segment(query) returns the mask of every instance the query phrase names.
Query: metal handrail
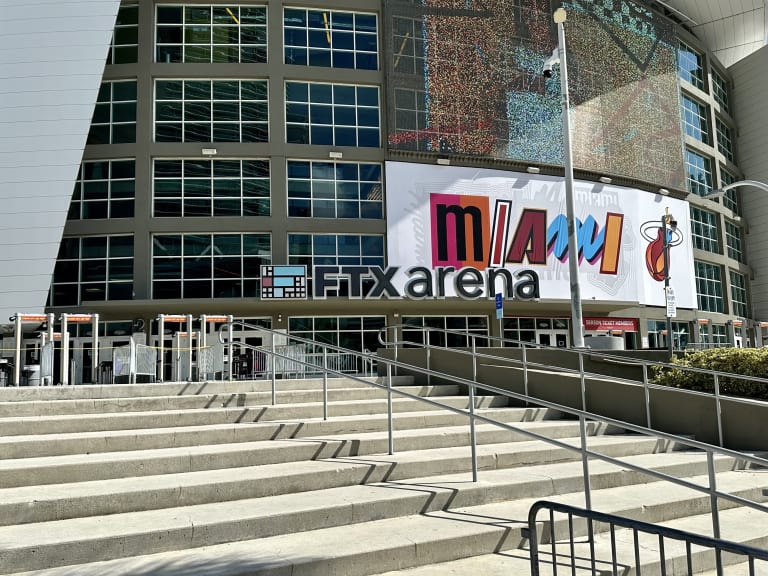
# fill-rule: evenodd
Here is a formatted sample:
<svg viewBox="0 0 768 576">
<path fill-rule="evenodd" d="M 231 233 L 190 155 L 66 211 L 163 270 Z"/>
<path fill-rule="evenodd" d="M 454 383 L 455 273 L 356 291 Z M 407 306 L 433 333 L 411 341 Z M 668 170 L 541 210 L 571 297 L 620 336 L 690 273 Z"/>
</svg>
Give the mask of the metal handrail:
<svg viewBox="0 0 768 576">
<path fill-rule="evenodd" d="M 329 374 L 345 378 L 387 391 L 388 431 L 389 454 L 394 454 L 394 440 L 392 395 L 396 394 L 468 417 L 471 427 L 478 421 L 497 426 L 581 455 L 586 508 L 591 510 L 591 492 L 589 470 L 589 458 L 593 458 L 706 494 L 711 498 L 710 510 L 715 538 L 720 536 L 718 499 L 730 501 L 768 514 L 768 506 L 717 490 L 714 462 L 715 456 L 729 457 L 741 462 L 768 468 L 768 459 L 716 446 L 684 437 L 655 430 L 538 398 L 506 390 L 484 383 L 382 357 L 311 340 L 238 321 L 224 325 L 219 334 L 219 339 L 222 343 L 225 332 L 231 326 L 237 325 L 249 330 L 255 329 L 321 348 L 325 357 L 328 350 L 353 353 L 362 359 L 374 359 L 386 367 L 386 379 L 384 384 L 329 368 L 325 362 L 323 368 L 323 418 L 328 419 L 327 379 Z M 458 384 L 465 385 L 473 392 L 477 389 L 555 410 L 579 418 L 580 438 L 578 447 L 493 418 L 476 412 L 473 406 L 469 409 L 456 408 L 433 399 L 394 388 L 392 384 L 392 367 L 453 381 Z M 709 485 L 704 486 L 590 450 L 586 446 L 587 430 L 587 419 L 637 433 L 676 443 L 706 453 Z M 476 439 L 471 437 L 473 479 L 477 480 Z M 256 349 L 280 357 L 285 357 L 274 349 L 239 343 L 240 346 Z M 276 380 L 272 373 L 272 404 L 276 404 Z M 306 361 L 291 359 L 297 362 L 309 365 Z M 582 398 L 584 382 L 582 377 Z"/>
<path fill-rule="evenodd" d="M 529 540 L 531 576 L 539 576 L 539 538 L 536 526 L 536 517 L 541 510 L 549 510 L 549 541 L 553 565 L 562 562 L 563 555 L 558 556 L 555 518 L 553 513 L 558 512 L 567 515 L 569 535 L 567 547 L 570 553 L 571 566 L 576 567 L 576 557 L 574 547 L 570 544 L 574 541 L 573 516 L 587 519 L 590 548 L 590 562 L 592 573 L 597 575 L 594 541 L 593 535 L 595 521 L 607 525 L 611 535 L 611 574 L 617 576 L 624 573 L 624 567 L 619 571 L 616 551 L 615 526 L 632 530 L 636 566 L 640 565 L 638 533 L 657 535 L 661 544 L 659 552 L 661 565 L 666 563 L 663 542 L 664 538 L 686 542 L 686 555 L 688 574 L 693 574 L 692 545 L 716 550 L 716 562 L 718 575 L 723 573 L 722 552 L 745 556 L 749 560 L 750 575 L 754 575 L 754 560 L 768 561 L 768 551 L 750 546 L 632 519 L 549 501 L 537 501 L 529 510 L 527 535 Z"/>
<path fill-rule="evenodd" d="M 604 380 L 637 386 L 639 381 L 585 371 L 583 367 L 584 354 L 588 354 L 590 359 L 616 362 L 625 365 L 636 365 L 642 367 L 645 402 L 646 426 L 651 429 L 650 389 L 662 389 L 669 390 L 669 386 L 649 381 L 649 368 L 653 366 L 669 369 L 675 369 L 711 375 L 714 381 L 714 393 L 675 388 L 675 392 L 711 398 L 714 394 L 719 446 L 723 446 L 723 433 L 720 384 L 720 378 L 729 378 L 747 380 L 751 382 L 768 384 L 768 378 L 755 377 L 714 370 L 691 367 L 651 360 L 635 359 L 589 349 L 571 349 L 548 346 L 530 342 L 447 329 L 399 324 L 385 326 L 379 330 L 379 342 L 386 347 L 394 347 L 396 360 L 398 346 L 409 345 L 424 348 L 427 352 L 427 368 L 430 368 L 431 348 L 445 348 L 430 344 L 429 332 L 435 332 L 471 339 L 481 338 L 490 342 L 509 343 L 522 350 L 522 360 L 485 353 L 477 353 L 473 343 L 472 351 L 455 348 L 450 349 L 456 353 L 521 365 L 524 372 L 524 392 L 528 396 L 528 371 L 531 367 L 541 368 L 566 374 L 578 375 L 582 384 L 582 399 L 584 399 L 584 378 Z M 527 361 L 526 353 L 527 348 L 548 349 L 578 355 L 579 370 L 560 366 L 555 366 Z M 424 342 L 404 340 L 387 341 L 383 338 L 389 330 L 404 329 L 425 332 Z M 755 400 L 734 396 L 727 396 L 729 401 L 741 404 L 752 404 Z"/>
</svg>

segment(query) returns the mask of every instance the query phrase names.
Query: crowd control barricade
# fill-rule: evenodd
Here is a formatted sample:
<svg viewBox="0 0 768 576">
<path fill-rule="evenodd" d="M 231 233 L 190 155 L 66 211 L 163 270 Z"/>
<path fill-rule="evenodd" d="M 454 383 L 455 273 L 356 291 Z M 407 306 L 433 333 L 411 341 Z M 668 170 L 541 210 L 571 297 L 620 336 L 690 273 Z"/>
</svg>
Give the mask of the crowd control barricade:
<svg viewBox="0 0 768 576">
<path fill-rule="evenodd" d="M 130 342 L 127 346 L 115 348 L 113 352 L 113 362 L 112 383 L 136 383 L 141 375 L 141 381 L 152 382 L 155 380 L 155 374 L 157 362 L 157 350 L 152 347 L 135 343 L 132 338 Z"/>
</svg>

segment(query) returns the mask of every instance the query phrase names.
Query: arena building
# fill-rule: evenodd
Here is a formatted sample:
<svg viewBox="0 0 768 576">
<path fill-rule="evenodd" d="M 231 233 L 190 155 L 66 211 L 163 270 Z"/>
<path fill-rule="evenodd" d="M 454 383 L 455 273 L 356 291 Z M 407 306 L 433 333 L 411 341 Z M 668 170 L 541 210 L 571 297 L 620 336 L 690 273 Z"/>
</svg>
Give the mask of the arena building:
<svg viewBox="0 0 768 576">
<path fill-rule="evenodd" d="M 97 0 L 57 0 L 32 18 L 24 0 L 0 0 L 1 114 L 0 319 L 6 324 L 2 355 L 8 357 L 20 316 L 25 339 L 33 343 L 39 332 L 61 330 L 60 315 L 74 315 L 65 328 L 77 381 L 89 381 L 91 323 L 76 322 L 79 314 L 97 314 L 104 347 L 121 345 L 132 335 L 173 349 L 176 318 L 191 319 L 195 331 L 210 317 L 227 316 L 360 350 L 378 348 L 378 329 L 389 324 L 425 325 L 559 346 L 572 344 L 572 287 L 570 283 L 560 66 L 544 75 L 544 64 L 559 44 L 553 12 L 562 2 L 546 0 L 320 0 L 225 3 Z M 744 184 L 716 193 L 731 183 L 768 180 L 768 118 L 762 110 L 768 83 L 764 0 L 728 3 L 719 0 L 565 0 L 571 139 L 583 330 L 590 340 L 610 334 L 632 349 L 703 346 L 761 346 L 768 326 L 768 190 Z M 674 292 L 674 315 L 668 335 L 666 282 Z M 665 279 L 662 229 L 669 223 L 669 260 Z M 25 362 L 36 362 L 34 345 Z"/>
</svg>

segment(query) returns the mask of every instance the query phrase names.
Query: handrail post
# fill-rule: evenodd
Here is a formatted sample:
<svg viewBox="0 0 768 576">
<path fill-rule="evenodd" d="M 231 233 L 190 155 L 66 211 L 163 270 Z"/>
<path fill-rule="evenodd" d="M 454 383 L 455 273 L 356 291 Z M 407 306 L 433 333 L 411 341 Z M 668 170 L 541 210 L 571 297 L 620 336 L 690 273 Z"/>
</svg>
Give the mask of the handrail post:
<svg viewBox="0 0 768 576">
<path fill-rule="evenodd" d="M 527 352 L 527 347 L 524 341 L 522 344 L 522 357 L 523 371 L 524 389 L 524 393 L 527 398 L 529 396 L 528 389 L 528 375 Z"/>
<path fill-rule="evenodd" d="M 394 455 L 393 423 L 392 387 L 392 364 L 387 361 L 387 406 L 388 428 L 388 445 L 389 455 Z"/>
<path fill-rule="evenodd" d="M 579 367 L 580 383 L 581 393 L 582 407 L 582 411 L 587 412 L 586 397 L 585 374 L 584 369 L 583 352 L 579 351 L 578 354 Z"/>
<path fill-rule="evenodd" d="M 591 492 L 591 486 L 587 450 L 586 418 L 583 413 L 579 415 L 581 448 L 582 458 L 583 479 L 585 496 L 585 508 L 592 511 Z"/>
<path fill-rule="evenodd" d="M 647 362 L 643 362 L 642 366 L 643 368 L 643 382 L 645 403 L 646 417 L 646 426 L 648 429 L 652 429 L 651 422 L 650 399 L 649 389 L 648 374 L 648 366 Z"/>
<path fill-rule="evenodd" d="M 328 419 L 328 374 L 327 351 L 327 346 L 323 346 L 323 419 L 326 420 Z"/>
<path fill-rule="evenodd" d="M 475 414 L 475 382 L 477 382 L 477 363 L 476 336 L 472 335 L 471 339 L 472 347 L 472 356 L 473 360 L 472 367 L 472 383 L 469 388 L 470 432 L 471 456 L 472 462 L 472 476 L 473 482 L 478 482 L 477 447 Z"/>
<path fill-rule="evenodd" d="M 427 376 L 427 386 L 431 385 L 431 374 L 429 373 L 431 370 L 431 358 L 430 337 L 430 333 L 429 328 L 423 327 L 424 339 L 425 343 L 426 355 L 426 367 L 428 371 Z"/>
<path fill-rule="evenodd" d="M 708 448 L 707 453 L 707 463 L 709 479 L 709 487 L 711 511 L 713 527 L 713 537 L 719 539 L 720 537 L 720 527 L 718 501 L 717 498 L 716 475 L 714 463 L 714 454 L 712 450 Z"/>
<path fill-rule="evenodd" d="M 272 333 L 271 344 L 271 386 L 272 405 L 276 405 L 276 363 L 277 359 L 276 354 L 275 337 Z"/>
<path fill-rule="evenodd" d="M 715 371 L 714 376 L 714 389 L 716 408 L 716 413 L 718 430 L 718 434 L 719 446 L 722 447 L 724 446 L 723 440 L 722 417 L 719 380 L 719 375 Z"/>
</svg>

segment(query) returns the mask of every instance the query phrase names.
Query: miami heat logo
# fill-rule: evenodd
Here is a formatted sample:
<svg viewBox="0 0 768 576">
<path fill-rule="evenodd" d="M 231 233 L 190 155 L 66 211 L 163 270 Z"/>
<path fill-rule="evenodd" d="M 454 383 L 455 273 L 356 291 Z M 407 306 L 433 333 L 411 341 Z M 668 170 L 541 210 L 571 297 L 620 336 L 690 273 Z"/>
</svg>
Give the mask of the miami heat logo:
<svg viewBox="0 0 768 576">
<path fill-rule="evenodd" d="M 641 236 L 649 242 L 645 255 L 645 261 L 647 269 L 653 279 L 660 282 L 664 280 L 664 229 L 661 223 L 657 221 L 650 221 L 642 224 L 640 230 Z M 666 230 L 667 238 L 667 246 L 670 248 L 680 245 L 683 240 L 683 236 L 679 229 L 673 229 L 668 227 Z M 671 254 L 668 254 L 668 266 L 671 270 Z"/>
</svg>

